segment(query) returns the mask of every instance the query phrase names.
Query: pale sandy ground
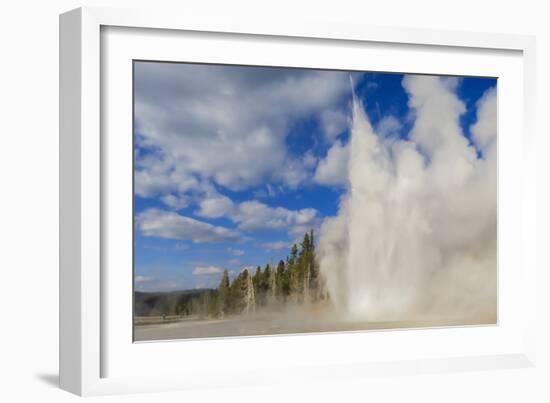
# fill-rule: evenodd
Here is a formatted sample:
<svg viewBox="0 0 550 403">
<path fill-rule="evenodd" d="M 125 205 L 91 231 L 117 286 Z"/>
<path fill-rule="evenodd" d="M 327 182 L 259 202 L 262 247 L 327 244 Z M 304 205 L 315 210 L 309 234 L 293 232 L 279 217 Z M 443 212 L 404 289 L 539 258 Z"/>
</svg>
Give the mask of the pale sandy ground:
<svg viewBox="0 0 550 403">
<path fill-rule="evenodd" d="M 185 339 L 192 338 L 226 337 L 237 336 L 269 335 L 303 333 L 371 330 L 388 329 L 475 325 L 485 325 L 496 323 L 490 320 L 439 320 L 417 321 L 379 322 L 353 321 L 336 318 L 332 315 L 307 315 L 296 313 L 263 313 L 216 320 L 184 320 L 177 322 L 139 325 L 135 327 L 134 337 L 136 341 Z"/>
</svg>

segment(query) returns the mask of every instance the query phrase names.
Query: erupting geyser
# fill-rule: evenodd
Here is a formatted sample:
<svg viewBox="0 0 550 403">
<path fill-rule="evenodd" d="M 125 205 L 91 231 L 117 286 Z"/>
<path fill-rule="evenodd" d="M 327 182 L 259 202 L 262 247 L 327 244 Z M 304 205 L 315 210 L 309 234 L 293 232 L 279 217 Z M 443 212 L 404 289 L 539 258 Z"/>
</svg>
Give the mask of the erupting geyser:
<svg viewBox="0 0 550 403">
<path fill-rule="evenodd" d="M 332 302 L 351 317 L 369 321 L 404 320 L 456 320 L 461 323 L 494 323 L 496 319 L 497 227 L 496 160 L 496 91 L 490 88 L 477 103 L 477 122 L 470 127 L 471 135 L 465 136 L 458 120 L 466 108 L 456 94 L 457 80 L 427 76 L 405 76 L 402 83 L 409 97 L 408 105 L 414 113 L 414 125 L 405 139 L 374 130 L 361 104 L 354 98 L 349 151 L 349 190 L 341 201 L 338 215 L 325 220 L 321 228 L 320 245 L 320 264 Z"/>
</svg>

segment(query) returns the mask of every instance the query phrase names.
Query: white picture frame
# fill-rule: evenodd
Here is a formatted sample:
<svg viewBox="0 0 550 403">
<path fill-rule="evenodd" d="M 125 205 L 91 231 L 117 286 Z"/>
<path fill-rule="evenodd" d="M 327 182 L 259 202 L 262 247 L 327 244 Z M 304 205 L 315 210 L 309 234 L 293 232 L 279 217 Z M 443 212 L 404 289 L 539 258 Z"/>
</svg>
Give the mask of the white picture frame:
<svg viewBox="0 0 550 403">
<path fill-rule="evenodd" d="M 60 16 L 60 386 L 79 395 L 126 393 L 276 382 L 341 379 L 380 373 L 389 375 L 534 366 L 535 360 L 535 319 L 527 312 L 535 312 L 536 267 L 534 245 L 536 214 L 535 208 L 534 113 L 535 69 L 534 38 L 529 36 L 373 27 L 314 21 L 270 21 L 268 17 L 261 20 L 212 20 L 160 11 L 81 8 Z M 124 207 L 112 206 L 113 183 L 120 185 L 128 171 L 115 170 L 109 160 L 128 145 L 108 135 L 120 122 L 111 121 L 105 105 L 118 111 L 128 111 L 127 96 L 127 80 L 119 86 L 101 75 L 124 74 L 124 65 L 132 58 L 130 37 L 143 33 L 139 47 L 155 50 L 157 57 L 170 58 L 171 45 L 180 40 L 178 34 L 193 33 L 194 40 L 216 32 L 217 44 L 235 38 L 252 38 L 256 44 L 266 40 L 282 48 L 289 40 L 303 48 L 315 41 L 331 48 L 373 46 L 380 50 L 394 46 L 397 58 L 400 52 L 417 52 L 426 54 L 422 63 L 434 64 L 429 72 L 420 64 L 402 68 L 408 72 L 489 74 L 497 69 L 493 56 L 504 55 L 501 67 L 510 92 L 502 94 L 501 110 L 507 111 L 508 97 L 521 106 L 521 113 L 498 117 L 507 120 L 502 139 L 499 131 L 499 169 L 510 173 L 508 153 L 520 152 L 522 156 L 504 183 L 499 172 L 499 240 L 518 246 L 502 263 L 499 244 L 499 262 L 517 270 L 512 277 L 499 277 L 499 325 L 491 327 L 442 329 L 316 335 L 259 337 L 186 342 L 133 344 L 128 338 L 130 330 L 121 315 L 128 311 L 129 301 L 118 302 L 109 297 L 114 289 L 126 294 L 132 282 L 109 277 L 110 254 L 106 239 L 121 236 L 121 241 L 132 229 L 105 212 Z M 216 372 L 201 364 L 215 350 L 222 362 L 228 344 L 246 347 L 249 357 L 236 368 L 220 365 Z M 316 348 L 287 364 L 277 361 L 278 349 L 283 344 L 289 348 L 299 348 L 307 343 Z M 467 51 L 479 60 L 470 65 L 446 67 L 460 55 Z M 143 365 L 163 363 L 166 370 L 156 374 L 135 368 L 136 356 Z M 247 42 L 243 40 L 243 49 L 235 51 L 239 62 L 259 60 L 262 52 L 244 56 Z M 270 364 L 254 363 L 254 356 L 264 350 L 273 351 Z M 512 306 L 509 288 L 516 287 L 515 296 L 521 296 L 521 304 Z M 280 50 L 275 49 L 260 62 L 269 64 Z M 212 61 L 238 62 L 227 55 L 220 55 Z M 352 346 L 361 346 L 367 339 L 371 349 L 352 350 Z M 336 353 L 332 347 L 343 344 L 349 347 L 346 351 Z M 194 57 L 203 60 L 192 40 L 187 45 L 196 50 Z M 312 67 L 324 62 L 311 54 Z M 501 231 L 501 219 L 513 222 Z M 328 351 L 324 357 L 314 356 L 321 348 Z M 371 69 L 392 69 L 380 63 Z M 431 51 L 447 55 L 438 60 Z M 106 39 L 105 32 L 114 32 L 112 39 Z M 104 57 L 113 59 L 113 65 L 105 62 Z M 298 65 L 306 67 L 308 60 L 304 59 Z M 413 353 L 403 346 L 415 346 Z M 187 357 L 186 364 L 181 364 L 180 357 Z M 462 339 L 462 349 L 455 346 Z"/>
</svg>

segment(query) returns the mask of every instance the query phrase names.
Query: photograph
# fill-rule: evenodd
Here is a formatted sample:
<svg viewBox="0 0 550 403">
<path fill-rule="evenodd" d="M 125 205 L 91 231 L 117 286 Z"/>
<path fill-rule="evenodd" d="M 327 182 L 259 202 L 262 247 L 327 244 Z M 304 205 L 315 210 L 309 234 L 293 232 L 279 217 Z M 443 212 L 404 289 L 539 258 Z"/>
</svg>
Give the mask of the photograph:
<svg viewBox="0 0 550 403">
<path fill-rule="evenodd" d="M 186 339 L 463 326 L 497 325 L 497 77 L 435 75 L 390 72 L 195 63 L 133 59 L 133 280 L 133 342 Z"/>
</svg>

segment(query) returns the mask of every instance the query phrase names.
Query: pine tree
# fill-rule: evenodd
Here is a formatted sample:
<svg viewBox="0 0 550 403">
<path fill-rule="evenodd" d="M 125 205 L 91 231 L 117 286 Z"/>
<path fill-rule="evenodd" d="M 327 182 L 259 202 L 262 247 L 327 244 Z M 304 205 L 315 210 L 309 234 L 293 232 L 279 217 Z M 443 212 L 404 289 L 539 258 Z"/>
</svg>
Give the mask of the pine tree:
<svg viewBox="0 0 550 403">
<path fill-rule="evenodd" d="M 289 265 L 288 269 L 289 273 L 289 293 L 292 300 L 296 302 L 299 300 L 301 292 L 301 287 L 300 264 L 298 256 L 298 247 L 294 243 L 291 249 L 291 254 L 289 260 Z"/>
<path fill-rule="evenodd" d="M 243 279 L 243 271 L 237 275 L 237 276 L 233 281 L 230 286 L 229 299 L 229 304 L 228 302 L 230 312 L 235 313 L 240 313 L 243 307 L 242 303 L 243 299 L 242 287 Z"/>
<path fill-rule="evenodd" d="M 222 317 L 228 312 L 229 304 L 229 300 L 230 284 L 229 277 L 227 269 L 225 269 L 220 284 L 218 288 L 218 314 Z"/>
<path fill-rule="evenodd" d="M 212 290 L 207 293 L 206 307 L 207 315 L 210 317 L 218 317 L 220 313 L 220 307 L 219 296 L 217 290 Z"/>
<path fill-rule="evenodd" d="M 299 257 L 300 267 L 300 271 L 301 301 L 305 302 L 309 302 L 309 284 L 311 267 L 310 256 L 311 249 L 310 238 L 308 233 L 306 233 L 303 240 L 301 244 L 301 249 Z"/>
<path fill-rule="evenodd" d="M 310 275 L 310 279 L 309 284 L 311 292 L 310 294 L 314 302 L 321 298 L 322 290 L 322 286 L 320 273 L 318 264 L 317 262 L 315 250 L 314 233 L 313 228 L 310 232 L 310 248 L 309 257 Z"/>
<path fill-rule="evenodd" d="M 268 304 L 271 293 L 272 275 L 273 270 L 269 264 L 267 264 L 262 274 L 260 282 L 261 302 L 263 306 L 269 305 Z"/>
<path fill-rule="evenodd" d="M 285 297 L 284 291 L 285 271 L 285 264 L 283 260 L 280 260 L 277 267 L 275 279 L 275 294 L 278 301 L 284 301 Z"/>
<path fill-rule="evenodd" d="M 252 276 L 248 275 L 246 278 L 245 304 L 245 313 L 248 314 L 252 312 L 255 312 L 256 305 L 254 287 L 253 285 Z"/>
<path fill-rule="evenodd" d="M 231 281 L 227 270 L 224 270 L 219 286 L 215 289 L 201 294 L 188 300 L 167 305 L 162 308 L 170 314 L 218 317 L 233 313 L 240 314 L 254 312 L 256 307 L 267 306 L 275 302 L 284 303 L 291 301 L 300 303 L 324 300 L 329 298 L 316 258 L 314 230 L 305 233 L 301 243 L 292 245 L 289 256 L 286 257 L 286 261 L 280 260 L 276 267 L 267 264 L 263 270 L 258 265 L 253 276 L 246 268 Z"/>
<path fill-rule="evenodd" d="M 285 266 L 285 270 L 283 274 L 283 279 L 282 283 L 283 293 L 285 301 L 288 299 L 291 293 L 290 281 L 291 267 L 291 262 L 290 257 L 287 256 Z"/>
<path fill-rule="evenodd" d="M 257 301 L 260 293 L 260 289 L 259 289 L 262 276 L 261 270 L 261 266 L 257 266 L 255 273 L 253 277 L 253 284 L 256 297 Z"/>
<path fill-rule="evenodd" d="M 293 265 L 296 261 L 298 250 L 298 249 L 296 244 L 293 244 L 291 250 L 291 255 L 289 259 L 290 266 L 291 265 Z"/>
</svg>

